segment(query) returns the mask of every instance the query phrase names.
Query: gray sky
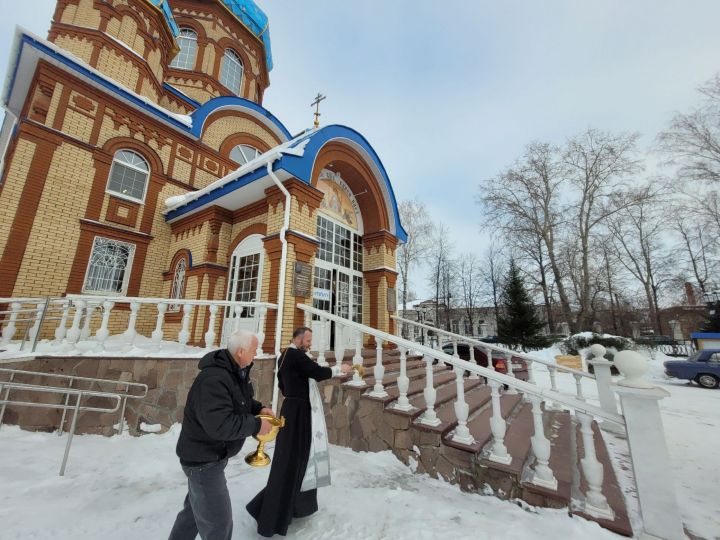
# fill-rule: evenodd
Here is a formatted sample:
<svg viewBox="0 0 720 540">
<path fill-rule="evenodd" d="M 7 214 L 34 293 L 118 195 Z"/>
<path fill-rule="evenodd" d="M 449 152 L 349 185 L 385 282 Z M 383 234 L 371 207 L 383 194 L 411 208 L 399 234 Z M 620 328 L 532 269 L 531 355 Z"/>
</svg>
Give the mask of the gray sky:
<svg viewBox="0 0 720 540">
<path fill-rule="evenodd" d="M 349 125 L 364 134 L 384 162 L 399 200 L 417 197 L 427 205 L 434 219 L 448 224 L 458 252 L 483 248 L 487 240 L 479 231 L 479 209 L 475 203 L 479 181 L 493 175 L 520 155 L 525 144 L 535 139 L 558 142 L 590 126 L 606 130 L 641 132 L 641 146 L 648 147 L 676 110 L 688 110 L 698 99 L 694 88 L 720 70 L 720 3 L 716 0 L 594 0 L 495 1 L 465 0 L 366 0 L 354 2 L 331 0 L 258 0 L 269 16 L 275 66 L 264 104 L 294 133 L 312 125 L 311 102 L 318 90 L 329 97 L 323 104 L 321 122 Z M 45 38 L 55 4 L 54 0 L 0 0 L 6 14 L 0 21 L 0 71 L 5 74 L 14 25 L 18 23 Z"/>
</svg>

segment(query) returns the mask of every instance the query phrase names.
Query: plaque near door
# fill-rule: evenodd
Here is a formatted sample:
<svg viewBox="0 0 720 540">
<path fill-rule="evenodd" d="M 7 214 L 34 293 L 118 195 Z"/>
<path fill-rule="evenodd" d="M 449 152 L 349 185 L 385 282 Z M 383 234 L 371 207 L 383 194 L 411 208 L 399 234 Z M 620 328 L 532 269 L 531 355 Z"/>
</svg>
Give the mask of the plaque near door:
<svg viewBox="0 0 720 540">
<path fill-rule="evenodd" d="M 294 265 L 294 269 L 292 287 L 292 296 L 309 297 L 311 293 L 312 277 L 312 266 L 309 264 L 297 261 Z"/>
</svg>

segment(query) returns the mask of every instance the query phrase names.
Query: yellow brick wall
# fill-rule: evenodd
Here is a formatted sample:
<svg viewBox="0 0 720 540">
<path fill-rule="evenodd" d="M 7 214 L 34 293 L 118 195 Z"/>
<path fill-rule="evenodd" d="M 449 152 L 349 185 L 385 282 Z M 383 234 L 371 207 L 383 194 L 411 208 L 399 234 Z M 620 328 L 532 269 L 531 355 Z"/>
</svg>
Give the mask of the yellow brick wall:
<svg viewBox="0 0 720 540">
<path fill-rule="evenodd" d="M 245 133 L 253 135 L 261 139 L 270 147 L 276 146 L 277 144 L 268 131 L 257 124 L 246 119 L 231 116 L 208 122 L 205 127 L 202 142 L 218 151 L 222 143 L 230 136 L 239 133 Z"/>
<path fill-rule="evenodd" d="M 149 98 L 154 102 L 157 103 L 159 102 L 159 96 L 155 86 L 146 78 L 144 78 L 141 88 L 140 94 Z"/>
<path fill-rule="evenodd" d="M 114 50 L 106 49 L 102 49 L 99 56 L 97 67 L 99 71 L 115 80 L 133 91 L 136 86 L 139 74 L 138 68 L 133 63 L 119 55 Z"/>
<path fill-rule="evenodd" d="M 173 178 L 178 180 L 189 184 L 190 182 L 192 168 L 191 164 L 180 159 L 175 159 L 173 169 Z"/>
<path fill-rule="evenodd" d="M 88 141 L 94 124 L 94 119 L 91 118 L 72 109 L 68 108 L 66 111 L 62 129 L 63 132 L 73 137 L 83 141 Z"/>
<path fill-rule="evenodd" d="M 212 76 L 213 71 L 216 57 L 215 48 L 211 46 L 206 46 L 204 54 L 202 61 L 202 71 L 207 74 Z"/>
<path fill-rule="evenodd" d="M 204 103 L 209 100 L 220 95 L 219 93 L 214 90 L 209 86 L 206 87 L 201 81 L 193 81 L 172 77 L 168 77 L 167 82 L 191 98 L 201 103 Z"/>
<path fill-rule="evenodd" d="M 98 28 L 100 24 L 100 13 L 93 7 L 93 0 L 80 0 L 77 5 L 70 4 L 66 7 L 61 16 L 61 22 L 68 24 L 93 28 Z"/>
<path fill-rule="evenodd" d="M 49 126 L 52 126 L 56 115 L 62 94 L 63 85 L 60 83 L 56 83 L 54 89 L 50 104 L 49 106 L 45 124 Z"/>
<path fill-rule="evenodd" d="M 29 169 L 35 156 L 36 144 L 21 138 L 18 142 L 12 160 L 6 164 L 9 168 L 5 184 L 0 195 L 0 253 L 4 252 L 16 212 L 27 177 Z"/>
<path fill-rule="evenodd" d="M 57 46 L 71 53 L 87 63 L 89 63 L 92 53 L 93 48 L 91 43 L 82 38 L 62 36 L 58 36 L 54 41 Z"/>
<path fill-rule="evenodd" d="M 54 154 L 38 209 L 37 214 L 40 219 L 35 220 L 19 273 L 13 296 L 31 296 L 63 293 L 67 285 L 72 261 L 80 235 L 80 231 L 77 220 L 68 220 L 68 215 L 77 216 L 84 215 L 94 175 L 93 158 L 92 154 L 73 145 L 65 143 L 59 146 Z"/>
<path fill-rule="evenodd" d="M 396 263 L 395 250 L 389 250 L 384 245 L 370 248 L 370 253 L 365 249 L 363 262 L 364 264 L 364 270 L 374 269 L 384 267 L 394 269 L 396 269 Z"/>
<path fill-rule="evenodd" d="M 197 167 L 195 174 L 194 182 L 194 186 L 198 189 L 202 188 L 219 179 L 219 177 Z"/>
</svg>

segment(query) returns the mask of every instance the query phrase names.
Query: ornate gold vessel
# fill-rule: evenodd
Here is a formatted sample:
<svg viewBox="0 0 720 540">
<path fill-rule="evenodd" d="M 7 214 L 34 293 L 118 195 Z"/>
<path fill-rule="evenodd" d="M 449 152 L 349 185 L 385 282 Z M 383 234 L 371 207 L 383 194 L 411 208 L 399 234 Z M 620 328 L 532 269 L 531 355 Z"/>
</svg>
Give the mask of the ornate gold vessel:
<svg viewBox="0 0 720 540">
<path fill-rule="evenodd" d="M 280 419 L 270 415 L 258 415 L 257 418 L 263 419 L 268 421 L 271 423 L 272 427 L 271 431 L 264 435 L 255 435 L 254 438 L 259 441 L 258 446 L 255 452 L 248 454 L 245 458 L 246 463 L 254 467 L 264 467 L 271 463 L 271 459 L 264 451 L 264 447 L 266 443 L 275 440 L 279 431 L 285 424 L 285 418 L 281 416 Z"/>
<path fill-rule="evenodd" d="M 365 369 L 363 365 L 361 364 L 353 364 L 352 366 L 353 370 L 357 371 L 359 376 L 362 378 L 362 376 L 363 378 L 365 373 Z"/>
</svg>

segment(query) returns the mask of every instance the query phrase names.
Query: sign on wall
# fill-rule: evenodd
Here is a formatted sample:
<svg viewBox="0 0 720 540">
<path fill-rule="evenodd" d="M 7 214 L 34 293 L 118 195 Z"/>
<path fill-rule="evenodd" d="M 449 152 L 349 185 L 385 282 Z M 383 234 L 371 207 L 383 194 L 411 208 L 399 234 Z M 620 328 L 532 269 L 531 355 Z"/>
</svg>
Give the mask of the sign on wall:
<svg viewBox="0 0 720 540">
<path fill-rule="evenodd" d="M 387 288 L 387 310 L 390 312 L 395 312 L 397 308 L 396 293 L 395 288 Z"/>
<path fill-rule="evenodd" d="M 311 293 L 312 271 L 312 266 L 306 263 L 295 261 L 294 268 L 292 286 L 292 295 L 295 296 L 308 297 Z"/>
</svg>

